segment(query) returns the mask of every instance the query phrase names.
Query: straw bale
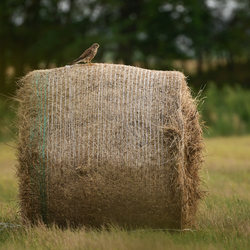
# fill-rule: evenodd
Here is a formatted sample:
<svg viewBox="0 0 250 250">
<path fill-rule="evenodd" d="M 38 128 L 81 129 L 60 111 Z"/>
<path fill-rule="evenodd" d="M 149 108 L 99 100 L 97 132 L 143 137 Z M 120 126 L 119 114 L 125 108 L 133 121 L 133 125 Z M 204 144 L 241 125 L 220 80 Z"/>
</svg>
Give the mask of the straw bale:
<svg viewBox="0 0 250 250">
<path fill-rule="evenodd" d="M 83 226 L 99 227 L 111 224 L 131 227 L 168 228 L 184 229 L 193 225 L 199 202 L 203 194 L 201 188 L 199 175 L 203 160 L 202 152 L 203 146 L 202 130 L 199 122 L 200 116 L 196 107 L 196 102 L 191 95 L 183 74 L 175 71 L 157 71 L 122 65 L 106 64 L 93 64 L 92 66 L 82 65 L 69 66 L 47 70 L 37 70 L 29 73 L 20 80 L 17 95 L 20 104 L 18 109 L 19 125 L 19 140 L 18 151 L 19 163 L 17 170 L 20 185 L 19 192 L 22 217 L 34 223 L 41 219 L 46 223 L 55 223 L 61 226 Z"/>
</svg>

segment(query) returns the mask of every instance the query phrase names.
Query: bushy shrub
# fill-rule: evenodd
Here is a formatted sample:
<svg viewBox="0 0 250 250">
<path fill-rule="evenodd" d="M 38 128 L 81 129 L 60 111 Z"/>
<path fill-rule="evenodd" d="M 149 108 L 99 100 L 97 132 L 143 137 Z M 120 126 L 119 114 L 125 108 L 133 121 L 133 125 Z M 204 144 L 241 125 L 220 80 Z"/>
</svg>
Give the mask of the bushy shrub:
<svg viewBox="0 0 250 250">
<path fill-rule="evenodd" d="M 209 82 L 205 90 L 202 95 L 205 99 L 205 101 L 201 108 L 202 110 L 202 115 L 206 126 L 208 126 L 208 130 L 204 133 L 207 135 L 214 136 L 240 135 L 250 133 L 250 91 L 243 89 L 238 85 L 232 86 L 227 85 L 220 89 L 213 82 Z"/>
<path fill-rule="evenodd" d="M 202 98 L 204 98 L 204 104 L 200 105 L 202 116 L 205 124 L 208 128 L 205 132 L 205 136 L 218 136 L 241 135 L 250 133 L 250 90 L 244 89 L 238 85 L 231 86 L 226 84 L 223 88 L 219 88 L 214 82 L 209 82 L 202 94 Z M 13 121 L 15 117 L 14 106 L 15 106 L 12 101 L 0 98 L 0 141 L 11 139 L 13 137 L 12 133 L 15 133 L 15 129 L 13 125 Z"/>
</svg>

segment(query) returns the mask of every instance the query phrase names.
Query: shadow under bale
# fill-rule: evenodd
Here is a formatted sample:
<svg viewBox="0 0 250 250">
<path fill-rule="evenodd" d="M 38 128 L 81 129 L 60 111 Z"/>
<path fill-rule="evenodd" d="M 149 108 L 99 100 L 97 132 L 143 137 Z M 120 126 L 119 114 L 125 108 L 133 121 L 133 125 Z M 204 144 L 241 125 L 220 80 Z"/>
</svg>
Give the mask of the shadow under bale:
<svg viewBox="0 0 250 250">
<path fill-rule="evenodd" d="M 198 204 L 203 195 L 199 176 L 203 161 L 202 151 L 204 146 L 201 127 L 199 122 L 200 116 L 196 108 L 196 101 L 192 98 L 183 74 L 175 71 L 153 71 L 130 66 L 109 64 L 93 64 L 92 66 L 78 65 L 47 70 L 32 71 L 20 80 L 16 98 L 20 103 L 18 111 L 19 123 L 18 155 L 19 161 L 17 172 L 19 180 L 19 194 L 22 217 L 34 223 L 41 219 L 46 223 L 55 223 L 60 226 L 82 226 L 99 227 L 111 224 L 133 228 L 139 227 L 184 229 L 194 225 Z"/>
</svg>

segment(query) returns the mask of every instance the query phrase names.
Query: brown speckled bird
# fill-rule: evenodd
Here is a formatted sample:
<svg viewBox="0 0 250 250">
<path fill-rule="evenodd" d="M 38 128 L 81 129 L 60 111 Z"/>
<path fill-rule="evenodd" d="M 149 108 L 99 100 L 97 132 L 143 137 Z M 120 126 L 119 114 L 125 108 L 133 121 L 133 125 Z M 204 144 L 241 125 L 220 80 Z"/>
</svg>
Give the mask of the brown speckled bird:
<svg viewBox="0 0 250 250">
<path fill-rule="evenodd" d="M 91 46 L 91 47 L 84 51 L 84 53 L 77 59 L 70 63 L 70 65 L 71 65 L 82 62 L 87 62 L 89 66 L 90 64 L 91 66 L 91 61 L 95 56 L 99 47 L 99 44 L 95 43 Z"/>
</svg>

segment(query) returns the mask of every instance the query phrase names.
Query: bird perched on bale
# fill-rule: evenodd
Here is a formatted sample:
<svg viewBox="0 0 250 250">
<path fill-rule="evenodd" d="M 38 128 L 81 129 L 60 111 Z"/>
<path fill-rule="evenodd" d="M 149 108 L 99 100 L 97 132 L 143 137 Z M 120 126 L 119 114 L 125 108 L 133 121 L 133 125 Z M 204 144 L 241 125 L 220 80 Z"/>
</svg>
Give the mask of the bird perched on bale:
<svg viewBox="0 0 250 250">
<path fill-rule="evenodd" d="M 91 61 L 95 56 L 99 47 L 99 44 L 95 43 L 91 46 L 91 47 L 84 51 L 82 55 L 78 58 L 69 64 L 71 65 L 82 62 L 87 62 L 88 65 L 91 65 Z"/>
</svg>

